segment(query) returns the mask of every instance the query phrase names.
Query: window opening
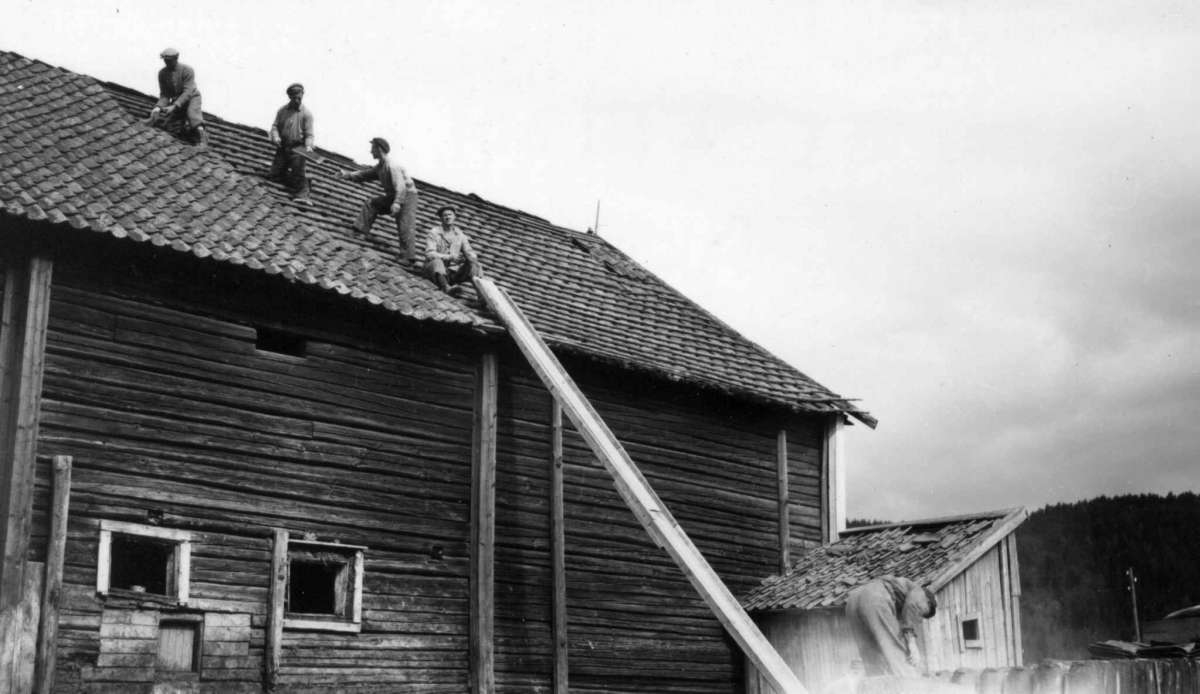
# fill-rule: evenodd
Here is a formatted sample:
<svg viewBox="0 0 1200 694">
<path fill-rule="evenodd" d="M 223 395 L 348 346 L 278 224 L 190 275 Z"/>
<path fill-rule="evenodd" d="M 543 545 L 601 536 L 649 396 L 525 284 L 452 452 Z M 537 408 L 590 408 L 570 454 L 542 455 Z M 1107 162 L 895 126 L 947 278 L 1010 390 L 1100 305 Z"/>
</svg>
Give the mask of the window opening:
<svg viewBox="0 0 1200 694">
<path fill-rule="evenodd" d="M 289 540 L 287 547 L 287 562 L 286 585 L 282 586 L 284 618 L 284 626 L 290 628 L 358 632 L 361 626 L 363 547 L 311 540 Z"/>
<path fill-rule="evenodd" d="M 259 326 L 256 329 L 256 350 L 271 352 L 297 357 L 302 357 L 306 356 L 307 339 L 299 335 L 276 329 Z"/>
<path fill-rule="evenodd" d="M 169 541 L 114 532 L 111 542 L 110 588 L 168 596 L 174 593 L 173 577 L 175 545 Z"/>
<path fill-rule="evenodd" d="M 965 648 L 982 648 L 982 640 L 980 634 L 980 626 L 978 618 L 973 617 L 961 620 L 961 631 L 962 641 Z"/>
<path fill-rule="evenodd" d="M 191 534 L 187 531 L 118 521 L 101 520 L 97 555 L 96 590 L 100 594 L 120 593 L 123 598 L 141 596 L 185 604 L 189 594 Z"/>
<path fill-rule="evenodd" d="M 323 559 L 311 553 L 305 553 L 300 556 L 292 555 L 288 595 L 289 613 L 322 614 L 341 617 L 345 617 L 347 586 L 350 570 L 350 558 L 329 553 Z"/>
</svg>

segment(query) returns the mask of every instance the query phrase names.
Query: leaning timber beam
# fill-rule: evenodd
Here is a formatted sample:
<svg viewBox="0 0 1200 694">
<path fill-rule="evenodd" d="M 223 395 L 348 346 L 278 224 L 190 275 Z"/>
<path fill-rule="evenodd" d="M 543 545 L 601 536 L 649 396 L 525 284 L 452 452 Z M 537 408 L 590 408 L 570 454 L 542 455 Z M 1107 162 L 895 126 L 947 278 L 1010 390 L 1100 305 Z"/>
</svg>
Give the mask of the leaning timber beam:
<svg viewBox="0 0 1200 694">
<path fill-rule="evenodd" d="M 523 314 L 502 289 L 489 279 L 480 277 L 474 280 L 476 290 L 505 325 L 516 343 L 539 377 L 593 451 L 613 477 L 618 492 L 654 541 L 666 550 L 710 608 L 760 672 L 780 694 L 807 694 L 806 689 L 764 636 L 661 501 L 625 450 Z"/>
</svg>

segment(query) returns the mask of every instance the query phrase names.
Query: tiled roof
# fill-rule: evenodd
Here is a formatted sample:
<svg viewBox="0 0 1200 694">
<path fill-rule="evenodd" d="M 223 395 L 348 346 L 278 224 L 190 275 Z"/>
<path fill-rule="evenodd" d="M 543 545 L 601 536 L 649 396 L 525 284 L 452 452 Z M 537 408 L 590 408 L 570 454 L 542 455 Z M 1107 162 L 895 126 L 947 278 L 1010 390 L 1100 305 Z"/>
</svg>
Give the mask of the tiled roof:
<svg viewBox="0 0 1200 694">
<path fill-rule="evenodd" d="M 769 577 L 743 599 L 742 604 L 749 611 L 832 608 L 844 605 L 846 592 L 878 576 L 889 575 L 901 576 L 938 589 L 1016 528 L 1028 516 L 1024 508 L 948 518 L 933 519 L 849 529 L 843 532 L 838 542 L 812 549 L 799 558 L 786 573 Z"/>
<path fill-rule="evenodd" d="M 396 242 L 391 217 L 380 217 L 369 240 L 352 239 L 349 224 L 373 187 L 336 179 L 338 171 L 356 166 L 349 158 L 318 149 L 325 161 L 308 167 L 315 205 L 307 208 L 290 201 L 282 185 L 263 178 L 274 151 L 264 131 L 205 114 L 210 147 L 202 151 L 142 122 L 154 98 L 0 50 L 0 213 L 152 244 L 322 287 L 419 320 L 501 329 L 470 295 L 461 300 L 444 295 L 428 280 L 402 267 L 395 258 Z M 555 226 L 534 216 L 418 180 L 422 203 L 418 216 L 419 248 L 439 206 L 452 203 L 460 210 L 459 221 L 480 254 L 486 273 L 505 288 L 552 347 L 682 382 L 804 411 L 848 413 L 873 426 L 870 415 L 754 344 L 662 282 L 600 237 Z"/>
</svg>

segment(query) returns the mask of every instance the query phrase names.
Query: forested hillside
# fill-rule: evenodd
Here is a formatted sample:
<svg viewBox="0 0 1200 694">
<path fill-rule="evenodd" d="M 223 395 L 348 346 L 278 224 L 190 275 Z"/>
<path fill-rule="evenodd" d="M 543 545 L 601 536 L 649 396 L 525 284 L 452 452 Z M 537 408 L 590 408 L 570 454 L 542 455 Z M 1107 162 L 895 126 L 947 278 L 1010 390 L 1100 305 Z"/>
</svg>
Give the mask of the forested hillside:
<svg viewBox="0 0 1200 694">
<path fill-rule="evenodd" d="M 1190 493 L 1104 497 L 1076 503 L 1055 505 L 1033 512 L 1017 532 L 1022 583 L 1022 628 L 1026 663 L 1035 663 L 1044 658 L 1086 658 L 1088 642 L 1109 639 L 1133 640 L 1134 635 L 1131 603 L 1125 571 L 1131 566 L 1138 579 L 1137 592 L 1142 621 L 1160 619 L 1173 610 L 1200 603 L 1200 495 Z"/>
</svg>

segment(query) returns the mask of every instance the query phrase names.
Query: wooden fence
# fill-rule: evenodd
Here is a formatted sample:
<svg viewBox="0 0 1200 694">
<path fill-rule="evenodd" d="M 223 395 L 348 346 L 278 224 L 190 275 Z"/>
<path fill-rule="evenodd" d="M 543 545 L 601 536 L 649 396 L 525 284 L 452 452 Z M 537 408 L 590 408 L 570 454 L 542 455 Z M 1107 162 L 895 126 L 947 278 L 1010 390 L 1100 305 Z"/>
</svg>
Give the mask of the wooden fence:
<svg viewBox="0 0 1200 694">
<path fill-rule="evenodd" d="M 1195 694 L 1200 691 L 1200 660 L 1189 658 L 1169 659 L 1098 660 L 1076 661 L 1048 661 L 1033 667 L 960 671 L 939 675 L 939 680 L 961 685 L 964 689 L 981 694 Z"/>
</svg>

